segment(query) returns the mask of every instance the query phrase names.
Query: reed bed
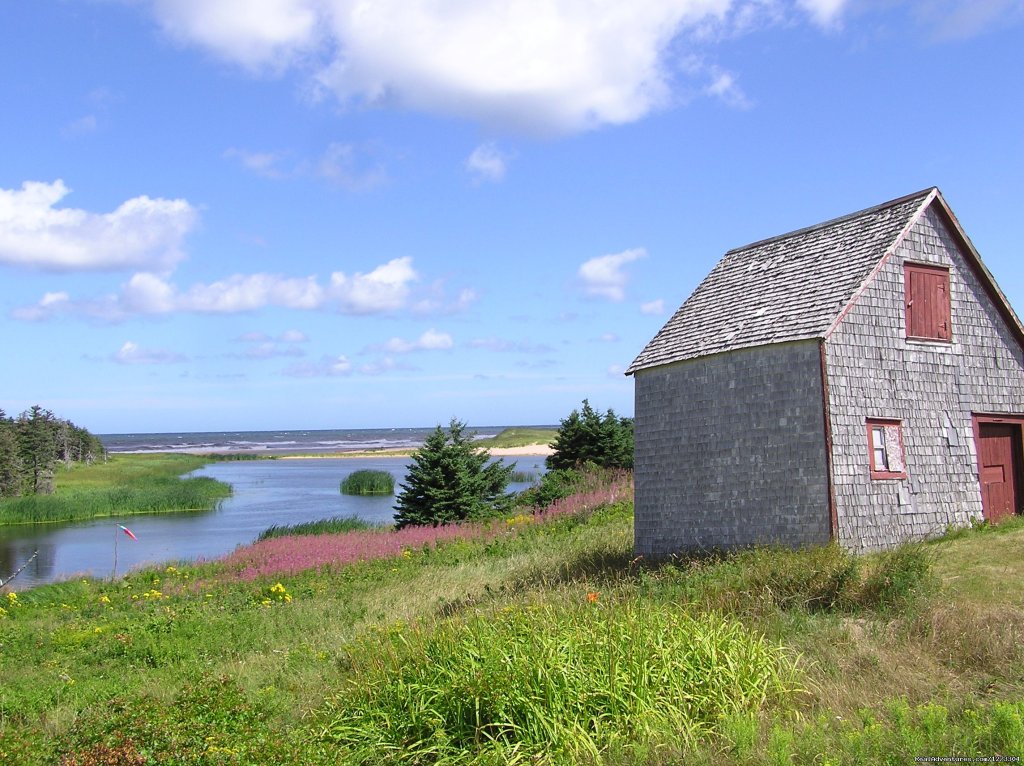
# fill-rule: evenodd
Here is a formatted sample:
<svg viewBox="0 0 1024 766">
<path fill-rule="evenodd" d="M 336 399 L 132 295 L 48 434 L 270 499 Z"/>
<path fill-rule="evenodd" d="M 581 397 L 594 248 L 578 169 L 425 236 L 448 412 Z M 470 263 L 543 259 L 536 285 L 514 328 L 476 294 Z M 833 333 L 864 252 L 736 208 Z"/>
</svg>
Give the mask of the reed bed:
<svg viewBox="0 0 1024 766">
<path fill-rule="evenodd" d="M 221 499 L 230 496 L 230 487 L 205 476 L 186 479 L 150 477 L 134 485 L 74 490 L 51 495 L 35 495 L 7 499 L 0 503 L 0 524 L 43 523 L 126 515 L 178 511 L 201 511 L 213 509 Z"/>
<path fill-rule="evenodd" d="M 337 516 L 325 519 L 291 525 L 273 525 L 262 532 L 257 538 L 257 542 L 281 537 L 322 535 L 358 531 L 379 530 L 381 526 L 352 515 L 343 517 Z"/>
<path fill-rule="evenodd" d="M 352 495 L 393 495 L 395 490 L 395 479 L 388 471 L 364 469 L 355 471 L 341 482 L 340 488 L 341 494 Z"/>
</svg>

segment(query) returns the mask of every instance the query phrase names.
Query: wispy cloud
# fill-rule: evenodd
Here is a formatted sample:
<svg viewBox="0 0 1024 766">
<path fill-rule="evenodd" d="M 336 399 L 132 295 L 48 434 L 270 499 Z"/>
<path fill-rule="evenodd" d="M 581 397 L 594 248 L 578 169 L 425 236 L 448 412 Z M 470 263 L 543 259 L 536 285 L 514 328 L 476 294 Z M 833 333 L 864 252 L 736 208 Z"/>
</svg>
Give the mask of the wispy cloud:
<svg viewBox="0 0 1024 766">
<path fill-rule="evenodd" d="M 410 308 L 413 313 L 423 315 L 447 315 L 461 313 L 467 310 L 480 299 L 477 291 L 471 288 L 461 288 L 453 298 L 447 294 L 445 280 L 437 280 L 425 287 Z"/>
<path fill-rule="evenodd" d="M 587 295 L 618 302 L 623 300 L 625 295 L 625 286 L 628 280 L 628 276 L 623 269 L 625 265 L 646 256 L 646 251 L 642 248 L 635 248 L 617 253 L 590 258 L 579 267 L 578 274 Z"/>
<path fill-rule="evenodd" d="M 110 213 L 95 213 L 80 209 L 56 206 L 72 191 L 59 179 L 51 183 L 27 181 L 18 189 L 0 189 L 0 264 L 54 271 L 118 270 L 136 268 L 167 270 L 184 258 L 183 239 L 196 225 L 198 214 L 194 207 L 184 199 L 171 200 L 141 196 L 127 200 Z"/>
<path fill-rule="evenodd" d="M 709 70 L 710 81 L 704 91 L 709 95 L 718 99 L 727 105 L 739 109 L 749 109 L 753 104 L 739 85 L 735 75 L 716 66 L 712 66 Z"/>
<path fill-rule="evenodd" d="M 661 315 L 665 313 L 664 299 L 659 298 L 648 302 L 642 303 L 640 306 L 640 313 L 647 315 Z"/>
<path fill-rule="evenodd" d="M 490 337 L 476 338 L 470 340 L 465 344 L 470 348 L 503 353 L 512 352 L 530 354 L 546 354 L 555 351 L 549 344 L 536 344 L 527 340 L 517 341 L 491 336 Z"/>
<path fill-rule="evenodd" d="M 170 364 L 183 362 L 188 359 L 181 354 L 160 349 L 148 349 L 141 347 L 133 341 L 126 341 L 117 352 L 111 356 L 111 360 L 119 364 L 136 365 Z"/>
<path fill-rule="evenodd" d="M 304 362 L 293 364 L 284 370 L 283 374 L 290 377 L 304 378 L 321 377 L 345 377 L 351 375 L 354 369 L 350 360 L 343 355 L 333 357 L 325 356 L 318 362 Z"/>
<path fill-rule="evenodd" d="M 843 11 L 849 3 L 849 0 L 796 0 L 796 4 L 810 15 L 811 19 L 818 25 L 824 27 L 831 27 L 837 24 Z"/>
<path fill-rule="evenodd" d="M 466 160 L 465 167 L 475 182 L 479 183 L 484 181 L 499 182 L 504 179 L 507 169 L 508 157 L 501 152 L 493 142 L 486 142 L 476 147 Z"/>
<path fill-rule="evenodd" d="M 940 41 L 966 39 L 996 28 L 1004 28 L 1021 23 L 1024 19 L 1024 4 L 1019 0 L 932 0 L 931 2 L 921 3 L 914 6 L 915 14 L 922 25 L 931 32 L 933 38 Z"/>
<path fill-rule="evenodd" d="M 223 158 L 237 161 L 243 168 L 257 175 L 273 179 L 281 179 L 293 174 L 294 170 L 282 168 L 285 157 L 284 153 L 264 151 L 252 151 L 233 147 L 224 151 Z"/>
<path fill-rule="evenodd" d="M 379 157 L 380 147 L 359 147 L 352 143 L 331 142 L 320 155 L 308 158 L 296 158 L 291 151 L 256 151 L 235 147 L 224 150 L 222 157 L 237 162 L 242 168 L 254 174 L 268 179 L 279 180 L 302 178 L 317 178 L 349 191 L 360 192 L 378 187 L 387 182 L 387 174 L 383 162 Z"/>
<path fill-rule="evenodd" d="M 95 132 L 98 126 L 98 120 L 95 114 L 86 114 L 70 122 L 61 129 L 61 135 L 65 138 L 71 138 Z"/>
<path fill-rule="evenodd" d="M 377 187 L 387 182 L 387 174 L 382 164 L 370 160 L 357 150 L 353 144 L 331 143 L 315 165 L 315 175 L 349 191 L 363 191 Z"/>
<path fill-rule="evenodd" d="M 297 330 L 288 330 L 275 337 L 259 331 L 248 332 L 235 339 L 247 346 L 241 354 L 233 354 L 232 356 L 250 359 L 267 359 L 281 357 L 295 357 L 304 356 L 305 352 L 298 344 L 308 341 L 307 335 Z"/>
</svg>

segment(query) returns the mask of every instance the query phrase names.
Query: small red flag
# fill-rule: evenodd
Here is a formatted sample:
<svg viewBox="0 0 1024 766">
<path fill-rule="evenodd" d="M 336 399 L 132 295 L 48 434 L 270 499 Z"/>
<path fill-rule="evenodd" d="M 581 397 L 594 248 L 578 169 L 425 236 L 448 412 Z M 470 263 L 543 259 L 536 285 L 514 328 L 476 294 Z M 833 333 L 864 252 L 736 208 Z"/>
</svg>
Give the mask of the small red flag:
<svg viewBox="0 0 1024 766">
<path fill-rule="evenodd" d="M 121 530 L 128 536 L 134 540 L 138 540 L 135 534 L 123 525 L 118 525 Z"/>
</svg>

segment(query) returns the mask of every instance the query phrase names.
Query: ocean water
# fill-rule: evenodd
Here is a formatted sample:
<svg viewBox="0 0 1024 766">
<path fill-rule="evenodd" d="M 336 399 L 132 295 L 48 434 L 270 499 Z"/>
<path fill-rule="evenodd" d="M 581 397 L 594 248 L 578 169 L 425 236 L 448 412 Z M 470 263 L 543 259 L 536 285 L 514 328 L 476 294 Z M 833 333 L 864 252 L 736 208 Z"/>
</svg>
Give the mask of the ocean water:
<svg viewBox="0 0 1024 766">
<path fill-rule="evenodd" d="M 99 438 L 110 452 L 196 452 L 203 453 L 226 452 L 278 454 L 297 453 L 329 453 L 419 447 L 435 428 L 355 429 L 197 432 L 117 434 L 99 434 Z M 467 429 L 479 438 L 494 436 L 504 430 L 503 425 Z"/>
</svg>

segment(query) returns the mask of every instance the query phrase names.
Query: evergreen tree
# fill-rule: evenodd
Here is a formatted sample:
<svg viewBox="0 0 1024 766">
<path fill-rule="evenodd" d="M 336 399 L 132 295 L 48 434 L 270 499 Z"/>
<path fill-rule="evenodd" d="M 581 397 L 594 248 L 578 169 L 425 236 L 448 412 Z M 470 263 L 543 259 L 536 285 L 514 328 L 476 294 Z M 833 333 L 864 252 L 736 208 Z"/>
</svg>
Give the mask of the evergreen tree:
<svg viewBox="0 0 1024 766">
<path fill-rule="evenodd" d="M 465 434 L 465 424 L 453 418 L 446 433 L 439 425 L 418 450 L 413 454 L 408 476 L 397 498 L 395 522 L 398 529 L 410 525 L 437 525 L 485 516 L 494 509 L 495 502 L 502 497 L 514 469 L 514 464 L 506 466 L 499 461 L 491 462 L 487 451 L 473 446 L 472 435 Z"/>
<path fill-rule="evenodd" d="M 552 445 L 554 452 L 546 460 L 547 467 L 553 470 L 577 468 L 589 463 L 608 468 L 632 468 L 634 447 L 633 419 L 617 417 L 611 408 L 603 416 L 596 412 L 585 398 L 581 411 L 573 410 L 568 417 L 562 420 L 555 440 Z"/>
<path fill-rule="evenodd" d="M 58 459 L 68 467 L 77 462 L 91 463 L 96 458 L 106 456 L 106 451 L 101 441 L 87 430 L 67 420 L 55 418 L 52 412 L 37 405 L 24 412 L 15 420 L 9 417 L 0 408 L 0 497 L 27 494 L 50 494 L 54 488 L 54 470 Z"/>
<path fill-rule="evenodd" d="M 53 490 L 53 478 L 57 452 L 53 413 L 36 405 L 19 416 L 17 424 L 19 451 L 23 469 L 25 491 L 31 494 L 51 494 Z"/>
<path fill-rule="evenodd" d="M 23 477 L 17 434 L 14 422 L 0 408 L 0 497 L 6 497 L 19 495 L 22 489 Z"/>
</svg>

